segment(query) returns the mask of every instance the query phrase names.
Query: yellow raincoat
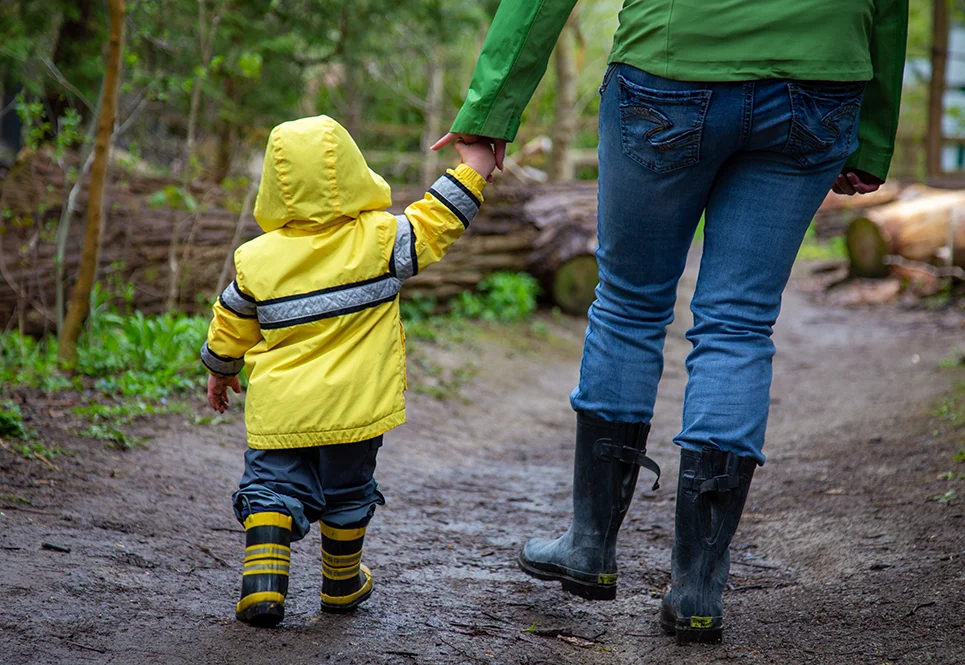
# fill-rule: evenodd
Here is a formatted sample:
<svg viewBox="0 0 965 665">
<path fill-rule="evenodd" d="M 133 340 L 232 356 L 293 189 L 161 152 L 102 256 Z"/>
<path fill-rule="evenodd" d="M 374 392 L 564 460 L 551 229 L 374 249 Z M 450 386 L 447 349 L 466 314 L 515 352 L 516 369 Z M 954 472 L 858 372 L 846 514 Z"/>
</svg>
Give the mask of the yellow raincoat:
<svg viewBox="0 0 965 665">
<path fill-rule="evenodd" d="M 371 438 L 405 422 L 405 353 L 398 292 L 404 280 L 439 260 L 464 231 L 480 207 L 485 179 L 464 164 L 437 180 L 423 199 L 407 207 L 403 215 L 395 216 L 385 211 L 391 204 L 389 185 L 369 168 L 349 133 L 331 118 L 322 116 L 285 123 L 271 131 L 254 215 L 265 234 L 239 247 L 235 254 L 236 280 L 221 293 L 201 356 L 206 367 L 215 374 L 232 375 L 247 367 L 249 380 L 245 410 L 249 446 L 258 449 L 290 448 L 360 441 Z"/>
</svg>

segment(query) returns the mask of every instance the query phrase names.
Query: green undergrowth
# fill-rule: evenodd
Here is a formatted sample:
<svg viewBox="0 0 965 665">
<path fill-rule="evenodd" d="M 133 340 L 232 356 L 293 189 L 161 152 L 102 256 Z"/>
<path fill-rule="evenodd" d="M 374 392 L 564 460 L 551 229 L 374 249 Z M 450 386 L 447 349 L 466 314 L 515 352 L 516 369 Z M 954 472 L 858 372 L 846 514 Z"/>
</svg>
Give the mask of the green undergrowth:
<svg viewBox="0 0 965 665">
<path fill-rule="evenodd" d="M 12 401 L 8 400 L 0 400 L 0 439 L 15 439 L 28 440 L 34 438 L 34 432 L 23 424 L 23 417 L 19 405 Z"/>
<path fill-rule="evenodd" d="M 438 362 L 434 351 L 430 348 L 433 344 L 446 346 L 460 344 L 479 330 L 478 322 L 511 326 L 529 323 L 536 308 L 540 289 L 536 280 L 528 274 L 516 273 L 496 273 L 480 283 L 476 292 L 464 292 L 450 302 L 447 310 L 442 311 L 438 302 L 432 298 L 417 297 L 402 302 L 402 316 L 407 334 L 410 388 L 414 392 L 442 400 L 462 400 L 461 388 L 475 377 L 479 370 L 478 365 L 469 359 L 453 366 Z M 531 327 L 536 335 L 539 322 L 532 322 Z"/>
<path fill-rule="evenodd" d="M 950 424 L 952 427 L 957 429 L 965 426 L 965 380 L 957 384 L 951 394 L 943 398 L 936 410 L 936 416 Z"/>
<path fill-rule="evenodd" d="M 0 394 L 33 389 L 48 395 L 66 391 L 78 393 L 84 403 L 72 412 L 82 422 L 78 432 L 83 436 L 106 442 L 111 447 L 128 450 L 139 441 L 127 431 L 135 419 L 159 414 L 192 411 L 181 399 L 196 399 L 203 390 L 206 374 L 197 356 L 207 332 L 208 317 L 177 314 L 147 315 L 140 312 L 126 312 L 123 305 L 110 304 L 114 298 L 99 287 L 94 292 L 92 312 L 77 347 L 78 357 L 73 373 L 64 372 L 58 363 L 56 337 L 37 339 L 14 332 L 0 333 Z M 29 432 L 17 432 L 18 423 L 22 423 L 17 405 L 9 401 L 0 403 L 0 437 L 30 439 Z M 18 450 L 25 457 L 48 456 L 36 450 Z"/>
<path fill-rule="evenodd" d="M 202 399 L 207 374 L 197 356 L 208 329 L 209 317 L 178 314 L 147 315 L 129 311 L 131 292 L 114 283 L 107 293 L 100 284 L 95 290 L 91 315 L 78 345 L 78 361 L 72 374 L 61 370 L 54 336 L 37 339 L 12 332 L 0 332 L 0 438 L 33 442 L 38 434 L 24 424 L 19 405 L 5 398 L 16 391 L 35 390 L 49 395 L 70 390 L 83 401 L 71 413 L 80 423 L 76 431 L 83 436 L 104 442 L 108 446 L 126 451 L 141 442 L 131 431 L 136 420 L 164 414 L 181 415 L 196 426 L 223 423 L 221 416 L 200 417 L 189 403 Z M 456 342 L 472 331 L 471 320 L 513 324 L 528 320 L 536 309 L 539 288 L 535 280 L 527 274 L 497 273 L 482 282 L 476 292 L 466 292 L 451 301 L 445 313 L 433 298 L 416 298 L 401 305 L 409 339 Z M 476 372 L 469 364 L 451 371 L 439 369 L 430 382 L 413 386 L 416 391 L 452 395 Z M 27 458 L 58 456 L 42 443 L 18 444 L 17 452 Z"/>
<path fill-rule="evenodd" d="M 418 296 L 401 302 L 401 312 L 408 338 L 437 341 L 446 336 L 459 338 L 467 330 L 466 323 L 473 320 L 500 323 L 519 323 L 528 320 L 536 310 L 540 287 L 534 277 L 524 273 L 499 272 L 480 282 L 476 291 L 465 291 L 451 301 L 447 311 L 440 311 L 440 304 L 435 298 Z"/>
<path fill-rule="evenodd" d="M 835 236 L 828 240 L 822 240 L 817 237 L 816 227 L 812 224 L 808 229 L 798 253 L 797 260 L 806 260 L 835 261 L 848 259 L 848 255 L 846 241 L 844 236 Z"/>
<path fill-rule="evenodd" d="M 958 381 L 951 392 L 940 400 L 934 413 L 939 423 L 933 431 L 933 436 L 949 438 L 958 444 L 958 450 L 949 458 L 940 463 L 942 467 L 949 463 L 948 469 L 938 474 L 937 480 L 949 483 L 940 493 L 927 497 L 927 500 L 947 505 L 954 502 L 965 489 L 965 431 L 965 381 Z M 953 356 L 957 362 L 942 363 L 943 368 L 955 371 L 962 364 L 960 351 L 956 350 Z"/>
</svg>

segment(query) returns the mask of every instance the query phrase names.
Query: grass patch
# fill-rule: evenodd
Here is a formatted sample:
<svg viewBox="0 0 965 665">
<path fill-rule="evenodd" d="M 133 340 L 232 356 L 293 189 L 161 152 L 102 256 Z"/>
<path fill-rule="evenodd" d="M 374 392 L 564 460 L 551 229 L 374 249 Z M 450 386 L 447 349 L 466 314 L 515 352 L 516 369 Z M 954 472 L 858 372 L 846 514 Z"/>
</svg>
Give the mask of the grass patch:
<svg viewBox="0 0 965 665">
<path fill-rule="evenodd" d="M 928 497 L 927 501 L 941 503 L 947 505 L 954 499 L 956 495 L 956 491 L 953 489 L 940 494 Z"/>
<path fill-rule="evenodd" d="M 23 424 L 23 418 L 19 407 L 16 403 L 9 400 L 2 400 L 0 403 L 0 438 L 11 438 L 24 440 L 28 440 L 34 438 L 34 432 Z"/>
<path fill-rule="evenodd" d="M 31 501 L 23 497 L 17 495 L 9 494 L 0 494 L 0 500 L 8 503 L 26 505 L 33 505 Z"/>
<path fill-rule="evenodd" d="M 955 386 L 954 392 L 950 395 L 944 398 L 936 410 L 936 416 L 950 423 L 955 427 L 965 425 L 965 382 L 961 382 Z"/>
<path fill-rule="evenodd" d="M 62 372 L 57 357 L 57 340 L 53 337 L 36 339 L 13 332 L 0 333 L 0 393 L 14 389 L 36 389 L 48 394 L 71 389 L 85 394 L 91 404 L 74 409 L 74 413 L 90 424 L 80 435 L 108 442 L 113 447 L 126 450 L 138 442 L 121 429 L 137 418 L 179 411 L 188 414 L 190 409 L 176 399 L 182 395 L 202 393 L 207 373 L 199 361 L 198 353 L 207 333 L 209 317 L 176 314 L 150 315 L 123 313 L 111 303 L 112 297 L 98 285 L 93 296 L 94 306 L 78 345 L 78 360 L 73 375 Z M 28 439 L 33 433 L 22 425 L 22 417 L 15 403 L 0 401 L 0 437 Z"/>
<path fill-rule="evenodd" d="M 58 447 L 50 446 L 49 447 L 42 443 L 38 442 L 32 443 L 14 444 L 11 448 L 26 459 L 43 459 L 49 461 L 62 456 L 69 456 L 72 454 L 67 451 Z"/>
<path fill-rule="evenodd" d="M 107 424 L 101 424 L 95 423 L 80 432 L 80 435 L 97 440 L 108 442 L 108 447 L 120 450 L 131 450 L 140 440 L 125 433 L 117 427 Z"/>
<path fill-rule="evenodd" d="M 844 260 L 848 258 L 847 244 L 844 236 L 836 236 L 827 241 L 818 239 L 816 229 L 812 222 L 807 231 L 797 256 L 797 260 L 814 260 L 831 261 Z"/>
<path fill-rule="evenodd" d="M 401 315 L 406 327 L 407 338 L 438 341 L 440 337 L 457 338 L 467 331 L 467 322 L 472 320 L 505 323 L 516 323 L 528 320 L 535 311 L 540 290 L 538 282 L 529 274 L 500 272 L 492 275 L 480 282 L 476 291 L 463 293 L 451 301 L 449 311 L 439 314 L 439 302 L 434 298 L 417 296 L 401 303 Z"/>
</svg>

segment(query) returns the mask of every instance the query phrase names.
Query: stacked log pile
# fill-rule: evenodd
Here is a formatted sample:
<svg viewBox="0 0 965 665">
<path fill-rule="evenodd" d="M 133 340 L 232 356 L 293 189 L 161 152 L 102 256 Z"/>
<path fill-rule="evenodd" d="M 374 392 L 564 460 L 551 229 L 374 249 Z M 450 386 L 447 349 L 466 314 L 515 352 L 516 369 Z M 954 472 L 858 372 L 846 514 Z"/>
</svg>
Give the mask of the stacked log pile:
<svg viewBox="0 0 965 665">
<path fill-rule="evenodd" d="M 163 312 L 170 298 L 172 266 L 177 277 L 174 302 L 180 311 L 205 312 L 216 294 L 223 267 L 237 244 L 257 236 L 261 231 L 250 214 L 240 214 L 245 192 L 228 192 L 216 186 L 197 187 L 191 191 L 199 206 L 195 212 L 156 204 L 151 195 L 179 184 L 171 179 L 135 177 L 115 169 L 107 192 L 99 280 L 107 284 L 133 286 L 132 307 L 147 313 Z M 454 246 L 445 260 L 410 280 L 403 295 L 421 294 L 444 300 L 472 287 L 496 271 L 528 271 L 538 278 L 548 295 L 568 312 L 586 312 L 596 283 L 595 249 L 596 183 L 571 183 L 562 186 L 498 185 L 487 190 L 485 206 L 463 239 Z M 17 163 L 0 185 L 0 210 L 5 211 L 0 228 L 0 324 L 37 334 L 54 329 L 56 226 L 67 195 L 62 168 L 43 153 Z M 87 194 L 82 185 L 66 246 L 65 269 L 68 293 L 77 269 L 83 233 Z M 403 203 L 421 197 L 422 191 L 397 191 L 393 199 Z M 179 240 L 172 253 L 171 237 L 176 232 Z"/>
<path fill-rule="evenodd" d="M 904 266 L 917 264 L 923 267 L 934 266 L 936 274 L 944 267 L 949 276 L 960 274 L 955 268 L 965 268 L 965 190 L 943 190 L 918 186 L 906 188 L 898 200 L 888 204 L 864 210 L 862 215 L 851 222 L 846 235 L 851 264 L 851 274 L 860 277 L 883 277 L 892 273 L 894 265 Z"/>
</svg>

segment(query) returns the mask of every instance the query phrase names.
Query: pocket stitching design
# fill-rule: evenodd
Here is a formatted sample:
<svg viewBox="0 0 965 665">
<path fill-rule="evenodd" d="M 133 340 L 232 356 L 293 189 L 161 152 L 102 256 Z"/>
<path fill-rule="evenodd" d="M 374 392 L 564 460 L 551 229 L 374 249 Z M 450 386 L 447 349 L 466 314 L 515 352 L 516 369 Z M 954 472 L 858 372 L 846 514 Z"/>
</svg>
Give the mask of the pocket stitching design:
<svg viewBox="0 0 965 665">
<path fill-rule="evenodd" d="M 847 113 L 854 121 L 860 109 L 861 101 L 860 93 L 856 100 L 848 102 L 824 115 L 821 120 L 821 125 L 830 131 L 834 136 L 830 141 L 826 141 L 815 135 L 800 118 L 801 98 L 807 94 L 802 87 L 792 83 L 788 83 L 788 90 L 791 109 L 791 128 L 783 152 L 792 156 L 800 164 L 805 167 L 814 165 L 800 153 L 807 149 L 809 144 L 821 150 L 829 150 L 841 136 L 841 130 L 832 122 Z M 844 154 L 849 152 L 854 139 L 854 127 L 852 127 L 850 140 L 841 148 Z M 839 101 L 834 97 L 816 92 L 812 96 L 827 101 Z M 855 88 L 859 92 L 864 88 Z"/>
<path fill-rule="evenodd" d="M 617 76 L 621 88 L 620 117 L 622 146 L 624 154 L 632 160 L 657 173 L 666 173 L 698 164 L 700 157 L 700 141 L 712 90 L 672 91 L 651 90 L 627 80 L 622 76 Z M 664 153 L 677 149 L 688 151 L 675 162 L 668 165 L 661 165 L 652 160 L 647 160 L 634 153 L 624 120 L 637 115 L 647 117 L 661 124 L 642 135 L 647 144 L 655 150 Z M 671 120 L 654 108 L 632 103 L 632 96 L 658 103 L 691 104 L 698 110 L 693 126 L 681 134 L 666 141 L 652 141 L 654 135 L 675 127 Z"/>
</svg>

